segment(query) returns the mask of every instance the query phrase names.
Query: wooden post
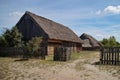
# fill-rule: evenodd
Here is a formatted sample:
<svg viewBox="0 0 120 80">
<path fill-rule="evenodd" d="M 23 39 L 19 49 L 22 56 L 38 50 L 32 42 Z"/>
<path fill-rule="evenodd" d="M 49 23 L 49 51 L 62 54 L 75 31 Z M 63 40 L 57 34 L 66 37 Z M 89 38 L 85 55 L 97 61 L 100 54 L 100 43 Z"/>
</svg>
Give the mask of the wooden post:
<svg viewBox="0 0 120 80">
<path fill-rule="evenodd" d="M 100 59 L 100 63 L 103 64 L 103 49 L 105 48 L 101 48 Z"/>
<path fill-rule="evenodd" d="M 109 48 L 107 48 L 106 57 L 107 57 L 106 60 L 107 65 L 109 61 L 108 59 L 109 49 Z"/>
<path fill-rule="evenodd" d="M 108 50 L 109 55 L 108 53 L 109 57 L 108 55 L 109 59 L 108 60 L 109 64 L 108 62 L 109 65 L 111 60 L 110 57 L 110 53 L 111 49 L 109 48 L 108 47 L 109 52 Z"/>
<path fill-rule="evenodd" d="M 114 59 L 115 62 L 115 66 L 117 62 L 117 46 L 115 49 L 115 61 Z"/>
<path fill-rule="evenodd" d="M 118 49 L 118 66 L 120 63 L 120 57 L 119 59 L 120 55 L 120 46 Z"/>
</svg>

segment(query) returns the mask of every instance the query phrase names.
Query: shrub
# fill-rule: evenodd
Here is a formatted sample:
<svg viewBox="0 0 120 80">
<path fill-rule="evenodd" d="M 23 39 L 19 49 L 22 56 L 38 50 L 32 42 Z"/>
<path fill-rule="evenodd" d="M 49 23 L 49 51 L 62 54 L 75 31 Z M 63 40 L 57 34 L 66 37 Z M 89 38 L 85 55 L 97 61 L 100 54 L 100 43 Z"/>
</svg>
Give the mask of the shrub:
<svg viewBox="0 0 120 80">
<path fill-rule="evenodd" d="M 25 47 L 26 51 L 25 55 L 29 57 L 39 57 L 40 56 L 40 52 L 38 51 L 40 47 L 40 44 L 42 40 L 41 37 L 34 37 L 30 40 L 29 40 L 28 44 L 27 42 Z"/>
</svg>

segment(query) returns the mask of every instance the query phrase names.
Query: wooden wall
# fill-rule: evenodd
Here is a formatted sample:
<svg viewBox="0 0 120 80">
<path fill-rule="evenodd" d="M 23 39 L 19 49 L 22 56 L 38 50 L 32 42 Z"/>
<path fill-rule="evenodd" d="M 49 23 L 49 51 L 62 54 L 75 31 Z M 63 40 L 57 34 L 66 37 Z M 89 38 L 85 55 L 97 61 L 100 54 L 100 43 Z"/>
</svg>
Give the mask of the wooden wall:
<svg viewBox="0 0 120 80">
<path fill-rule="evenodd" d="M 21 32 L 23 36 L 23 40 L 26 41 L 30 40 L 31 39 L 33 38 L 31 37 L 40 36 L 38 37 L 48 38 L 48 35 L 46 34 L 45 33 L 38 25 L 30 16 L 26 15 L 25 17 L 24 15 L 16 25 L 19 31 L 20 32 Z"/>
<path fill-rule="evenodd" d="M 82 45 L 80 44 L 75 43 L 71 42 L 63 41 L 57 40 L 59 41 L 55 40 L 48 40 L 48 42 L 47 51 L 48 55 L 53 55 L 54 51 L 54 48 L 57 47 L 69 47 L 69 48 L 71 52 L 72 53 L 76 53 L 81 51 L 82 49 Z"/>
</svg>

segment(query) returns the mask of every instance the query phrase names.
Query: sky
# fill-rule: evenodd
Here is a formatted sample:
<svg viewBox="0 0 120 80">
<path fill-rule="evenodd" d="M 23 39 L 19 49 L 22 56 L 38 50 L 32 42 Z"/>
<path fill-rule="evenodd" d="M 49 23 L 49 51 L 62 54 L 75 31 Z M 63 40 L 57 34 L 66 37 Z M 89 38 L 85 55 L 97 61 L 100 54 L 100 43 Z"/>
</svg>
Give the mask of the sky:
<svg viewBox="0 0 120 80">
<path fill-rule="evenodd" d="M 120 0 L 0 0 L 0 34 L 2 34 L 5 30 L 5 28 L 11 29 L 19 20 L 26 11 L 30 11 L 31 12 L 49 19 L 61 24 L 62 24 L 70 28 L 71 29 L 79 36 L 83 33 L 86 33 L 94 37 L 98 40 L 102 40 L 104 38 L 108 38 L 111 36 L 115 36 L 116 40 L 120 42 L 120 4 Z"/>
</svg>

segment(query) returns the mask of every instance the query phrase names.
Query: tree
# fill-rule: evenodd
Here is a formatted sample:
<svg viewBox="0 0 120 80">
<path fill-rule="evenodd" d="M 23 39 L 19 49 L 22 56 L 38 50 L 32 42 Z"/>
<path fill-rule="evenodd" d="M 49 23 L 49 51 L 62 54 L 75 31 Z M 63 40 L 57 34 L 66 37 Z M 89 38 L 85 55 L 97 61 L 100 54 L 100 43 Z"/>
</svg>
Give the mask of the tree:
<svg viewBox="0 0 120 80">
<path fill-rule="evenodd" d="M 117 39 L 113 36 L 110 36 L 108 39 L 104 38 L 103 39 L 101 42 L 105 47 L 115 47 L 120 46 L 120 43 L 115 40 Z"/>
<path fill-rule="evenodd" d="M 8 46 L 8 44 L 4 37 L 5 36 L 0 36 L 0 47 L 4 47 Z"/>
<path fill-rule="evenodd" d="M 108 40 L 109 46 L 112 47 L 116 46 L 116 40 L 114 36 L 111 36 Z"/>
<path fill-rule="evenodd" d="M 107 42 L 108 44 L 108 40 L 106 38 L 102 38 L 104 39 L 100 42 L 104 45 L 106 45 Z"/>
<path fill-rule="evenodd" d="M 4 36 L 6 41 L 8 42 L 8 46 L 11 47 L 22 47 L 23 43 L 22 38 L 22 34 L 20 33 L 19 32 L 16 26 L 11 29 L 13 30 L 6 29 L 6 32 L 2 35 Z"/>
</svg>

